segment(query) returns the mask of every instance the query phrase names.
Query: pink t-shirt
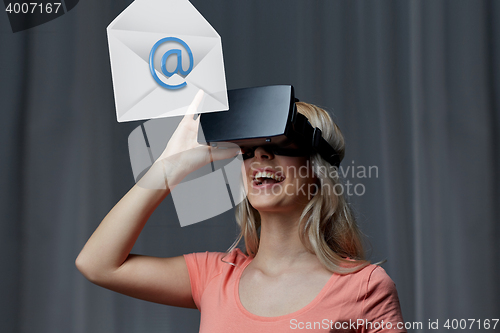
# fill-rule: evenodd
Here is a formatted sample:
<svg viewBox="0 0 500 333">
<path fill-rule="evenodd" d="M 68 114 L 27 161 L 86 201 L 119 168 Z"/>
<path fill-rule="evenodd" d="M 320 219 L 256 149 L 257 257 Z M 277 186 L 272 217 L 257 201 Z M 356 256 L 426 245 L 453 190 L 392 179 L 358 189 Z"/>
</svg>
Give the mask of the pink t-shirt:
<svg viewBox="0 0 500 333">
<path fill-rule="evenodd" d="M 298 311 L 278 317 L 264 317 L 255 315 L 246 310 L 240 302 L 238 288 L 241 275 L 252 259 L 237 249 L 228 254 L 215 252 L 195 253 L 184 255 L 189 273 L 193 298 L 196 305 L 201 312 L 200 333 L 237 333 L 326 332 L 407 332 L 405 331 L 395 284 L 382 267 L 370 265 L 355 273 L 344 275 L 333 273 L 330 279 L 313 301 Z M 226 262 L 234 263 L 234 266 Z M 388 329 L 389 324 L 392 328 Z"/>
</svg>

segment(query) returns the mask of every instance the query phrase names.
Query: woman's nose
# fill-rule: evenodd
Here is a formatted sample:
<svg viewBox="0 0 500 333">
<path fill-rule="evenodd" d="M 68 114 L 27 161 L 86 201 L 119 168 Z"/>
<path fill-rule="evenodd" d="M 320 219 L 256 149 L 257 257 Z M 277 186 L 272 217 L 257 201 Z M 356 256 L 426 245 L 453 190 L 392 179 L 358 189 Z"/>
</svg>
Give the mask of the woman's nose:
<svg viewBox="0 0 500 333">
<path fill-rule="evenodd" d="M 259 159 L 273 159 L 274 157 L 273 153 L 272 152 L 265 149 L 265 147 L 260 147 L 260 146 L 256 148 L 254 152 L 255 157 Z"/>
</svg>

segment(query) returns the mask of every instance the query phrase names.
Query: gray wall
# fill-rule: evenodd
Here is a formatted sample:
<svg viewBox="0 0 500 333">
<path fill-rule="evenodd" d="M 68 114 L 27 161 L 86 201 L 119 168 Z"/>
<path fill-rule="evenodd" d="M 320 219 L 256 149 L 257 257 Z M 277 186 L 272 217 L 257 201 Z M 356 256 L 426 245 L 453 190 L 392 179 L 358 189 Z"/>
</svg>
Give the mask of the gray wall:
<svg viewBox="0 0 500 333">
<path fill-rule="evenodd" d="M 326 107 L 334 116 L 347 138 L 347 153 L 343 166 L 378 166 L 378 176 L 367 179 L 347 177 L 352 183 L 363 183 L 366 192 L 362 195 L 349 197 L 357 212 L 358 220 L 371 245 L 371 261 L 389 259 L 384 266 L 397 285 L 405 321 L 423 321 L 425 328 L 429 320 L 498 318 L 500 311 L 499 271 L 500 155 L 500 2 L 463 0 L 395 1 L 258 0 L 254 1 L 196 0 L 191 1 L 219 33 L 223 43 L 228 88 L 284 83 L 294 85 L 299 99 Z M 120 295 L 91 284 L 75 269 L 74 259 L 100 221 L 133 184 L 126 137 L 140 122 L 116 123 L 105 27 L 131 2 L 84 0 L 63 17 L 21 33 L 12 34 L 6 15 L 0 14 L 0 111 L 2 116 L 0 135 L 0 250 L 2 254 L 0 280 L 0 320 L 3 332 L 121 332 L 197 332 L 198 312 L 152 304 Z M 225 251 L 237 233 L 232 211 L 193 226 L 180 228 L 170 197 L 165 200 L 149 221 L 133 252 L 166 257 L 194 251 Z"/>
</svg>

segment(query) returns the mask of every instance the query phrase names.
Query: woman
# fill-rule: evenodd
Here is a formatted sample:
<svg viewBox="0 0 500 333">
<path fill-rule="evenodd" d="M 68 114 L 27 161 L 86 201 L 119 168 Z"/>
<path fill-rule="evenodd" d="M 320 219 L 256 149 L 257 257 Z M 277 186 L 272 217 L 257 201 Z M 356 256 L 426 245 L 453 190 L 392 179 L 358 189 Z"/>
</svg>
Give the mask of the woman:
<svg viewBox="0 0 500 333">
<path fill-rule="evenodd" d="M 219 149 L 199 145 L 196 140 L 199 121 L 188 115 L 182 120 L 163 153 L 146 175 L 120 201 L 103 220 L 77 258 L 76 265 L 83 275 L 95 284 L 134 297 L 163 304 L 199 309 L 201 313 L 200 332 L 291 332 L 304 329 L 308 332 L 376 332 L 380 331 L 405 332 L 395 286 L 383 269 L 364 260 L 360 235 L 349 208 L 339 190 L 340 183 L 335 169 L 312 151 L 305 156 L 287 156 L 265 146 L 242 152 L 244 160 L 242 171 L 246 198 L 237 208 L 236 215 L 246 247 L 246 255 L 236 248 L 236 243 L 228 253 L 197 253 L 171 258 L 161 258 L 133 255 L 130 251 L 149 217 L 174 186 L 188 174 L 213 160 L 230 158 L 239 153 L 237 149 Z M 323 136 L 343 158 L 344 144 L 341 132 L 324 110 L 309 104 L 297 102 L 297 110 L 308 118 L 313 127 L 320 127 Z M 195 113 L 204 93 L 198 93 L 187 114 Z"/>
</svg>

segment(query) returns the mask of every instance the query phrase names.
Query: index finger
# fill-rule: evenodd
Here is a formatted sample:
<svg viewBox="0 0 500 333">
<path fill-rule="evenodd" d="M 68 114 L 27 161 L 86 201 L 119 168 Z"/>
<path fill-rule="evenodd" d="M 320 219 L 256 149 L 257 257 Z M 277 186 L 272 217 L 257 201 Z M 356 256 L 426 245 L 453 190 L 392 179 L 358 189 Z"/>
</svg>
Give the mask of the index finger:
<svg viewBox="0 0 500 333">
<path fill-rule="evenodd" d="M 203 99 L 204 95 L 204 90 L 200 89 L 195 96 L 193 100 L 189 106 L 187 110 L 187 114 L 192 114 L 197 113 L 200 104 Z"/>
</svg>

